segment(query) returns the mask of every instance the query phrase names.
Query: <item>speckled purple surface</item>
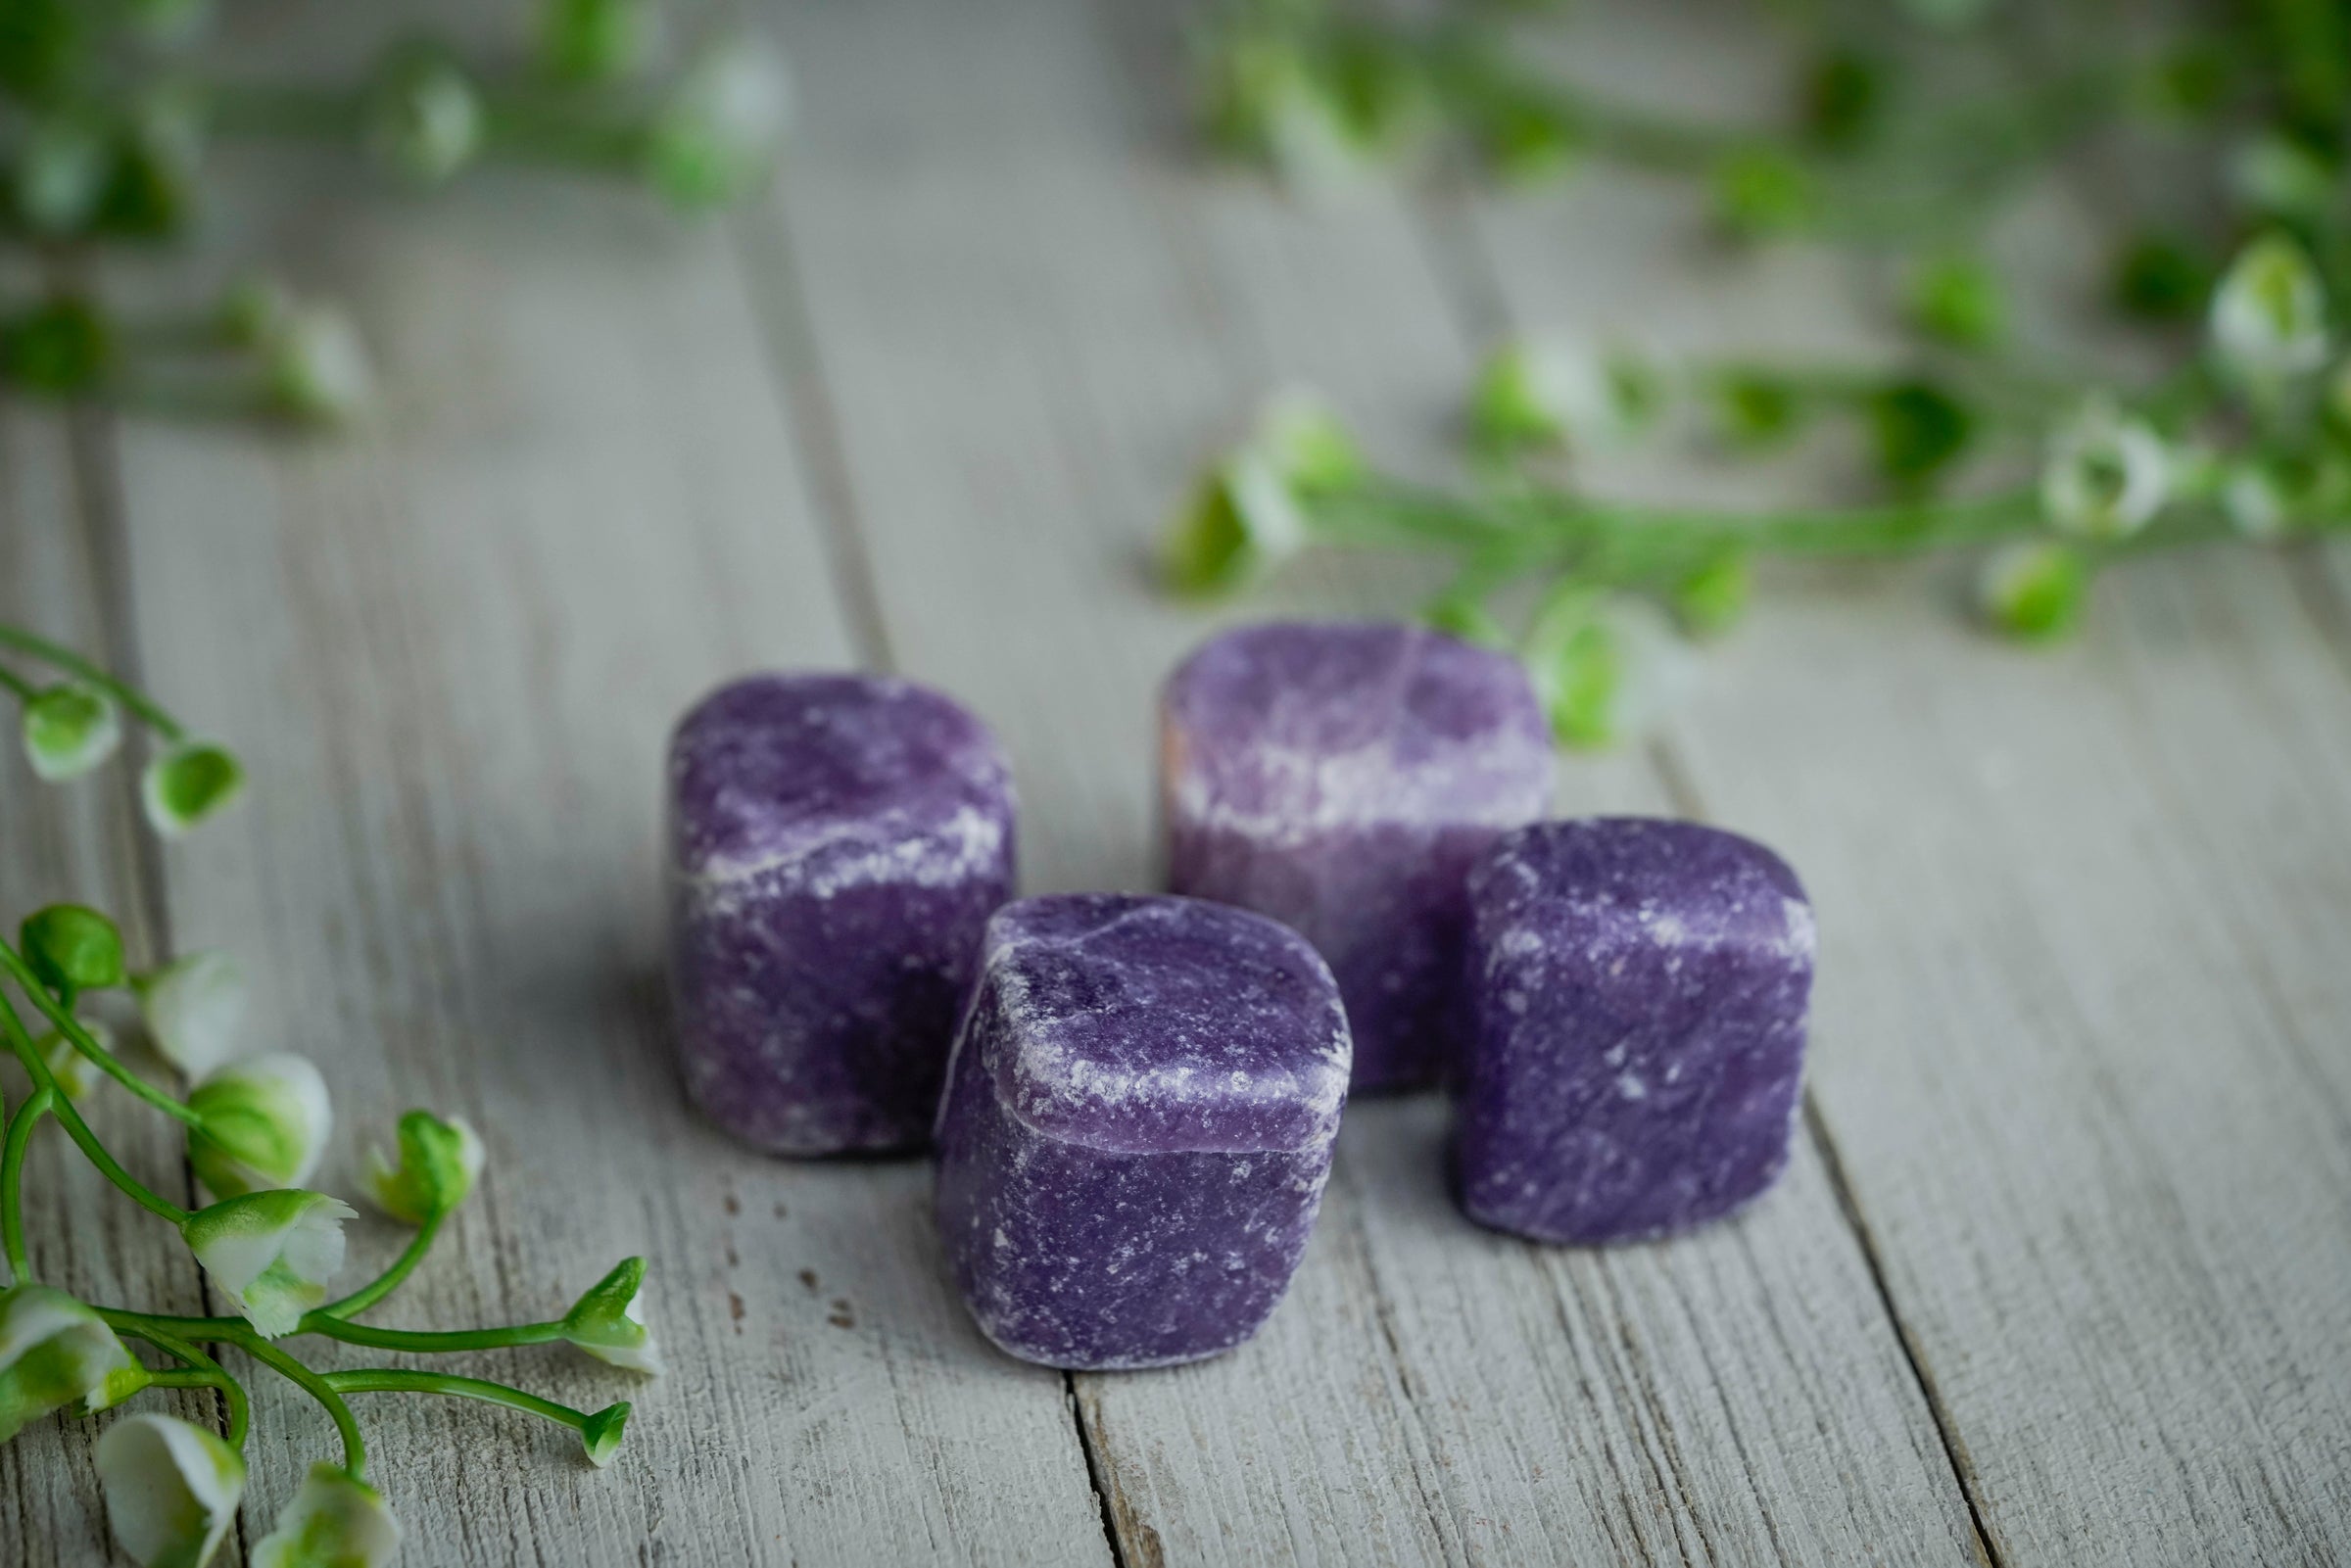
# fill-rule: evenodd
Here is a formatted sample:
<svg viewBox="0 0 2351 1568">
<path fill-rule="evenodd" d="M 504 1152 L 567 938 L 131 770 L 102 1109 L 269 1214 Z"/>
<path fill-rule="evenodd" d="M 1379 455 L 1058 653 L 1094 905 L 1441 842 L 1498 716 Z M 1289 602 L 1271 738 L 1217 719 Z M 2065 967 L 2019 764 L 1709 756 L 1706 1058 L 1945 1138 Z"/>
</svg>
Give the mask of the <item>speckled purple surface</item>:
<svg viewBox="0 0 2351 1568">
<path fill-rule="evenodd" d="M 1134 1369 L 1202 1358 L 1239 1345 L 1261 1326 L 1286 1289 L 1318 1212 L 1348 1083 L 1349 1035 L 1336 989 L 1319 956 L 1290 930 L 1245 911 L 1184 898 L 1082 893 L 1008 904 L 988 925 L 982 974 L 959 1038 L 937 1125 L 937 1218 L 957 1281 L 979 1327 L 1008 1354 L 1054 1367 Z"/>
<path fill-rule="evenodd" d="M 1172 889 L 1267 913 L 1309 936 L 1335 972 L 1354 1029 L 1356 1090 L 1412 1088 L 1438 1081 L 1458 1055 L 1465 1021 L 1459 985 L 1467 867 L 1502 832 L 1540 816 L 1550 795 L 1554 765 L 1551 733 L 1522 668 L 1510 657 L 1415 627 L 1351 623 L 1275 623 L 1238 630 L 1207 642 L 1173 675 L 1162 697 L 1162 785 Z"/>
<path fill-rule="evenodd" d="M 1469 955 L 1475 1032 L 1456 1131 L 1457 1187 L 1464 1210 L 1482 1224 L 1546 1241 L 1595 1244 L 1658 1235 L 1725 1214 L 1762 1193 L 1785 1167 L 1798 1105 L 1814 956 L 1813 915 L 1794 872 L 1761 844 L 1701 825 L 1634 818 L 1542 823 L 1502 839 L 1472 873 Z"/>
<path fill-rule="evenodd" d="M 961 1000 L 975 970 L 984 921 L 1010 894 L 1014 873 L 1014 800 L 1005 757 L 985 727 L 947 697 L 904 682 L 850 673 L 748 676 L 710 694 L 680 722 L 669 754 L 671 974 L 679 1050 L 689 1092 L 708 1117 L 738 1136 L 773 1153 L 804 1155 L 918 1147 L 928 1138 Z"/>
</svg>

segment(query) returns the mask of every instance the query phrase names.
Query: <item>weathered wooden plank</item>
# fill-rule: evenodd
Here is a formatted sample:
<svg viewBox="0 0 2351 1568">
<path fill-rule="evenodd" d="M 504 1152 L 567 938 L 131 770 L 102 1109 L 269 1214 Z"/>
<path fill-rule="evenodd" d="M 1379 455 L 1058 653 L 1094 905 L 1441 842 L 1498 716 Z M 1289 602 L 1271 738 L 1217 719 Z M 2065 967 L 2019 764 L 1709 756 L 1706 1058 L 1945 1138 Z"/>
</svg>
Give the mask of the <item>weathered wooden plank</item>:
<svg viewBox="0 0 2351 1568">
<path fill-rule="evenodd" d="M 2345 671 L 2271 561 L 2220 553 L 2119 572 L 2083 645 L 2036 656 L 1978 638 L 1953 618 L 1943 572 L 1787 579 L 1722 657 L 1671 745 L 1706 810 L 1782 847 L 1810 881 L 1824 932 L 1813 1093 L 1986 1532 L 1999 1562 L 2329 1561 L 2342 1554 L 2350 1422 L 2351 1139 L 2339 1040 L 2351 1016 L 2340 968 L 2342 914 L 2351 886 Z M 1764 257 L 1743 277 L 1701 246 L 1688 194 L 1607 177 L 1563 198 L 1483 207 L 1479 232 L 1514 321 L 1575 340 L 1628 321 L 1655 346 L 1736 351 L 1852 337 L 1865 308 L 1849 274 L 1797 250 Z M 1649 78 L 1684 102 L 1739 102 L 1751 69 L 1719 41 L 1651 62 Z M 1641 81 L 1645 27 L 1618 17 L 1577 31 L 1576 67 L 1618 88 Z M 1630 459 L 1596 476 L 1607 488 L 1735 498 L 1739 478 Z M 2076 264 L 2079 227 L 2043 212 L 2016 251 L 2044 275 Z M 1583 236 L 1599 233 L 1651 260 L 1638 270 L 1584 263 Z"/>
<path fill-rule="evenodd" d="M 471 1359 L 572 1403 L 639 1402 L 627 1449 L 610 1471 L 592 1472 L 558 1432 L 475 1406 L 373 1399 L 374 1470 L 411 1531 L 412 1562 L 1102 1561 L 1107 1551 L 1060 1380 L 984 1357 L 937 1267 L 919 1164 L 795 1164 L 761 1160 L 699 1124 L 682 1106 L 658 997 L 660 756 L 667 723 L 706 686 L 746 666 L 850 661 L 800 469 L 733 258 L 719 233 L 681 231 L 620 195 L 494 174 L 435 207 L 349 195 L 332 171 L 259 156 L 235 168 L 238 233 L 265 232 L 302 283 L 348 297 L 382 357 L 388 404 L 368 429 L 335 443 L 136 426 L 120 443 L 139 632 L 170 695 L 244 748 L 255 782 L 245 809 L 174 853 L 168 903 L 186 941 L 239 949 L 260 976 L 254 1045 L 310 1051 L 327 1070 L 354 1151 L 416 1102 L 471 1118 L 491 1149 L 487 1182 L 418 1281 L 380 1313 L 391 1324 L 448 1326 L 547 1317 L 629 1251 L 649 1257 L 648 1304 L 674 1370 L 648 1385 L 552 1352 Z M 251 1523 L 262 1526 L 325 1439 L 315 1414 L 273 1391 L 260 1403 Z M 355 1226 L 355 1268 L 395 1245 L 386 1226 Z M 348 1190 L 352 1164 L 335 1162 L 320 1179 Z"/>
<path fill-rule="evenodd" d="M 153 852 L 132 828 L 134 747 L 105 772 L 64 787 L 35 781 L 16 740 L 17 706 L 5 701 L 6 738 L 0 757 L 0 919 L 12 934 L 23 916 L 53 900 L 92 904 L 118 916 L 135 962 L 143 962 L 158 945 L 143 917 L 140 855 Z M 0 401 L 0 617 L 88 653 L 107 657 L 109 637 L 86 491 L 64 415 Z M 88 1301 L 148 1310 L 202 1311 L 196 1269 L 168 1228 L 114 1191 L 53 1124 L 39 1135 L 24 1182 L 29 1261 L 38 1278 Z M 40 1565 L 100 1560 L 110 1547 L 90 1450 L 96 1425 L 52 1421 L 35 1424 L 0 1449 L 0 1514 L 7 1519 L 12 1561 Z M 163 1120 L 109 1084 L 93 1091 L 82 1106 L 94 1128 L 126 1166 L 160 1192 L 184 1200 L 187 1182 L 181 1146 Z M 209 1402 L 182 1396 L 148 1396 L 159 1407 L 201 1416 Z M 0 1076 L 12 1106 L 27 1088 L 11 1056 Z M 40 681 L 39 667 L 8 654 L 10 668 Z M 24 1002 L 11 992 L 21 1018 L 39 1030 Z"/>
<path fill-rule="evenodd" d="M 1176 14 L 1040 0 L 973 14 L 941 4 L 861 5 L 790 15 L 787 35 L 810 84 L 808 129 L 787 193 L 784 240 L 831 391 L 888 641 L 908 670 L 967 693 L 1001 727 L 1020 766 L 1032 886 L 1151 885 L 1150 718 L 1154 683 L 1208 624 L 1152 598 L 1140 569 L 1151 534 L 1201 453 L 1269 386 L 1299 376 L 1327 387 L 1384 455 L 1425 466 L 1440 454 L 1469 356 L 1410 211 L 1392 197 L 1309 213 L 1243 179 L 1199 175 L 1176 129 Z M 1147 1376 L 1075 1379 L 1110 1511 L 1128 1561 L 1679 1560 L 1684 1554 L 1964 1561 L 1967 1514 L 1924 1405 L 1833 1195 L 1808 1154 L 1785 1191 L 1749 1220 L 1697 1243 L 1566 1259 L 1471 1231 L 1443 1197 L 1440 1105 L 1413 1100 L 1352 1107 L 1323 1220 L 1293 1294 L 1257 1343 L 1220 1361 Z M 1395 573 L 1353 567 L 1297 573 L 1274 599 L 1326 611 L 1409 594 Z M 1657 809 L 1659 788 L 1639 756 L 1574 769 L 1569 805 Z"/>
</svg>

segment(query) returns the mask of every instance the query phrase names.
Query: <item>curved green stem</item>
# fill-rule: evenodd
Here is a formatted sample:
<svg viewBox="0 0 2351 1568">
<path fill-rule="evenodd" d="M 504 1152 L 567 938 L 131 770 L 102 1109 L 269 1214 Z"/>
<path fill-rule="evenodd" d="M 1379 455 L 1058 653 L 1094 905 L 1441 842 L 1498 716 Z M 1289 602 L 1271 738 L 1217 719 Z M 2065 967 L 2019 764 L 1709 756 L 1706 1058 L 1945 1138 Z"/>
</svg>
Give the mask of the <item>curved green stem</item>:
<svg viewBox="0 0 2351 1568">
<path fill-rule="evenodd" d="M 0 688 L 12 692 L 22 701 L 29 702 L 38 695 L 38 690 L 32 684 L 5 667 L 0 667 Z"/>
<path fill-rule="evenodd" d="M 312 1317 L 341 1319 L 362 1312 L 383 1300 L 399 1288 L 420 1263 L 435 1242 L 446 1215 L 436 1214 L 427 1219 L 417 1230 L 401 1256 L 387 1270 L 361 1289 L 306 1315 L 306 1325 Z"/>
<path fill-rule="evenodd" d="M 50 1090 L 54 1098 L 51 1109 L 80 1151 L 117 1188 L 154 1213 L 176 1226 L 184 1224 L 190 1212 L 168 1202 L 135 1179 L 105 1149 L 68 1097 L 60 1090 L 12 1005 L 0 995 L 0 1028 L 35 1085 Z"/>
<path fill-rule="evenodd" d="M 51 1112 L 57 1092 L 47 1084 L 36 1087 L 8 1119 L 4 1147 L 0 1147 L 0 1253 L 4 1253 L 12 1284 L 27 1283 L 31 1278 L 24 1231 L 22 1208 L 22 1183 L 23 1167 L 33 1129 L 41 1117 Z"/>
<path fill-rule="evenodd" d="M 403 1331 L 346 1322 L 314 1312 L 306 1316 L 296 1332 L 316 1334 L 345 1343 L 417 1354 L 440 1354 L 502 1349 L 556 1342 L 563 1338 L 563 1326 L 559 1321 L 467 1331 Z"/>
<path fill-rule="evenodd" d="M 563 1323 L 557 1321 L 466 1331 L 408 1331 L 347 1322 L 327 1314 L 344 1304 L 339 1303 L 308 1312 L 289 1336 L 315 1335 L 346 1343 L 416 1354 L 432 1354 L 504 1349 L 557 1342 L 563 1338 Z M 193 1338 L 239 1342 L 253 1331 L 243 1318 L 224 1316 L 178 1316 L 155 1314 L 145 1320 Z"/>
<path fill-rule="evenodd" d="M 303 1390 L 324 1408 L 338 1429 L 345 1451 L 345 1471 L 355 1480 L 364 1480 L 366 1456 L 364 1443 L 352 1410 L 328 1380 L 249 1330 L 233 1339 L 244 1351 Z"/>
<path fill-rule="evenodd" d="M 587 1413 L 489 1380 L 392 1368 L 362 1368 L 325 1374 L 324 1381 L 341 1394 L 387 1392 L 422 1393 L 481 1401 L 538 1415 L 577 1431 L 590 1419 Z"/>
<path fill-rule="evenodd" d="M 71 1009 L 52 996 L 21 955 L 4 941 L 0 941 L 0 968 L 13 976 L 36 1008 L 74 1049 L 124 1088 L 155 1109 L 190 1126 L 201 1126 L 201 1115 L 174 1096 L 140 1078 L 91 1036 L 73 1016 Z"/>
<path fill-rule="evenodd" d="M 0 622 L 0 646 L 11 647 L 61 669 L 108 692 L 166 740 L 176 743 L 187 737 L 185 728 L 158 703 L 81 655 L 14 625 Z"/>
<path fill-rule="evenodd" d="M 133 1314 L 106 1313 L 112 1327 L 147 1342 L 190 1365 L 187 1372 L 155 1374 L 153 1386 L 175 1387 L 211 1387 L 220 1392 L 227 1410 L 227 1443 L 242 1451 L 249 1427 L 249 1400 L 240 1382 L 212 1357 L 188 1342 L 154 1326 L 152 1322 Z"/>
</svg>

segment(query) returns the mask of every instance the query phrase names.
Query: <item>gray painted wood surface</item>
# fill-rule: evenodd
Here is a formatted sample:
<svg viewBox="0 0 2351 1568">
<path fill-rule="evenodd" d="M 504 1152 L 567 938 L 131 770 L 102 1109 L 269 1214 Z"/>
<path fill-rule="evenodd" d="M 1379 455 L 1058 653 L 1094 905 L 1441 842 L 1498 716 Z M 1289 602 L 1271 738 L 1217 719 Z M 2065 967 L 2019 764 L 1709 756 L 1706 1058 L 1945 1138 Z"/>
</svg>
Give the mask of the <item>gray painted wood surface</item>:
<svg viewBox="0 0 2351 1568">
<path fill-rule="evenodd" d="M 264 244 L 353 304 L 383 360 L 388 406 L 362 434 L 333 443 L 0 408 L 0 611 L 105 653 L 247 753 L 257 782 L 239 815 L 169 850 L 133 832 L 120 775 L 60 794 L 0 762 L 0 873 L 8 914 L 70 893 L 120 910 L 144 953 L 228 945 L 264 968 L 255 1042 L 318 1058 L 355 1149 L 411 1103 L 463 1114 L 489 1132 L 491 1177 L 387 1323 L 445 1326 L 544 1317 L 624 1254 L 645 1252 L 673 1374 L 647 1387 L 545 1351 L 479 1358 L 572 1402 L 638 1398 L 628 1451 L 596 1473 L 548 1431 L 482 1409 L 378 1399 L 363 1409 L 415 1563 L 2333 1562 L 2351 1539 L 2351 621 L 2341 561 L 2216 555 L 2118 575 L 2079 645 L 2028 656 L 1967 633 L 1939 571 L 1786 576 L 1655 746 L 1567 769 L 1560 809 L 1694 812 L 1778 843 L 1811 881 L 1825 939 L 1809 1110 L 1789 1179 L 1750 1215 L 1678 1242 L 1597 1253 L 1537 1249 L 1468 1228 L 1442 1190 L 1443 1106 L 1431 1098 L 1352 1107 L 1323 1218 L 1293 1294 L 1255 1344 L 1202 1367 L 1070 1379 L 998 1356 L 968 1326 L 937 1260 L 919 1162 L 786 1164 L 737 1151 L 679 1103 L 657 985 L 659 745 L 666 723 L 708 684 L 758 665 L 876 664 L 956 689 L 997 726 L 1017 759 L 1031 889 L 1151 884 L 1152 688 L 1215 620 L 1151 594 L 1143 551 L 1194 464 L 1275 384 L 1323 385 L 1385 459 L 1442 472 L 1453 400 L 1489 335 L 1869 350 L 1855 278 L 1801 251 L 1736 264 L 1704 247 L 1686 192 L 1606 177 L 1536 197 L 1392 193 L 1307 209 L 1190 156 L 1177 76 L 1186 7 L 1093 0 L 831 0 L 774 10 L 805 93 L 788 177 L 739 220 L 684 232 L 613 194 L 493 174 L 431 206 L 377 196 L 302 160 L 248 160 L 205 264 Z M 79 1289 L 194 1311 L 201 1288 L 170 1239 L 51 1148 L 36 1165 L 37 1246 Z M 0 1519 L 29 1564 L 104 1557 L 86 1431 L 44 1427 L 0 1450 Z M 1737 36 L 1626 22 L 1579 19 L 1583 69 L 1731 104 L 1762 78 Z M 270 1391 L 260 1402 L 248 1540 L 329 1440 L 314 1412 Z M 1412 567 L 1350 561 L 1294 571 L 1259 606 L 1358 613 L 1411 602 Z M 171 1140 L 118 1102 L 102 1117 L 152 1180 L 185 1186 Z M 1602 478 L 1681 495 L 1751 480 L 1633 458 Z"/>
</svg>

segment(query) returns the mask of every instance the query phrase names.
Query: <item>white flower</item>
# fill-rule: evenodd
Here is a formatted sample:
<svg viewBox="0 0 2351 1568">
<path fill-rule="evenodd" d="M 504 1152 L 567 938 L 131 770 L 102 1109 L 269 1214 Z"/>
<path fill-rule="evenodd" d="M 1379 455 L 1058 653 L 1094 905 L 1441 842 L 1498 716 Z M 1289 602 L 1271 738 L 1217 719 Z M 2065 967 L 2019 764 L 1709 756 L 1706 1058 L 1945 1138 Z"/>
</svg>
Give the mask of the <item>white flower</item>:
<svg viewBox="0 0 2351 1568">
<path fill-rule="evenodd" d="M 103 764 L 118 749 L 123 733 L 120 711 L 113 699 L 93 687 L 72 683 L 47 688 L 25 702 L 22 718 L 23 744 L 33 773 L 45 782 L 66 782 L 85 775 Z"/>
<path fill-rule="evenodd" d="M 646 173 L 655 188 L 674 204 L 691 210 L 721 205 L 746 195 L 771 166 L 792 118 L 792 94 L 789 72 L 780 54 L 761 40 L 738 38 L 717 45 L 687 71 L 651 124 L 646 143 Z"/>
<path fill-rule="evenodd" d="M 2143 421 L 2123 416 L 2109 401 L 2093 400 L 2054 438 L 2043 471 L 2040 490 L 2042 507 L 2052 525 L 2065 534 L 2108 542 L 2135 533 L 2153 519 L 2168 498 L 2171 462 L 2162 439 Z"/>
<path fill-rule="evenodd" d="M 390 1561 L 402 1541 L 402 1530 L 378 1492 L 337 1468 L 323 1463 L 314 1465 L 301 1490 L 279 1514 L 271 1533 L 253 1547 L 250 1568 L 379 1568 Z"/>
<path fill-rule="evenodd" d="M 291 308 L 263 348 L 264 389 L 271 405 L 291 418 L 325 425 L 344 425 L 357 417 L 374 398 L 374 376 L 371 359 L 360 334 L 348 316 L 329 306 L 310 305 Z"/>
<path fill-rule="evenodd" d="M 401 52 L 384 68 L 373 87 L 368 143 L 377 158 L 399 174 L 424 185 L 443 183 L 470 164 L 480 151 L 484 133 L 484 110 L 479 90 L 456 62 L 430 48 Z"/>
<path fill-rule="evenodd" d="M 439 1118 L 424 1111 L 412 1111 L 403 1117 L 398 1127 L 399 1155 L 397 1164 L 378 1148 L 368 1151 L 364 1180 L 371 1200 L 390 1217 L 415 1226 L 455 1209 L 470 1192 L 484 1164 L 485 1154 L 480 1138 L 462 1117 Z"/>
<path fill-rule="evenodd" d="M 1503 345 L 1486 359 L 1472 391 L 1468 418 L 1473 437 L 1491 447 L 1564 445 L 1599 449 L 1620 444 L 1645 427 L 1655 415 L 1659 393 L 1653 373 L 1640 362 L 1622 355 L 1596 356 L 1552 346 L 1515 342 Z"/>
<path fill-rule="evenodd" d="M 277 1189 L 223 1200 L 191 1215 L 182 1225 L 182 1236 L 215 1285 L 265 1339 L 293 1332 L 305 1313 L 327 1301 L 327 1283 L 342 1266 L 345 1251 L 342 1222 L 356 1216 L 355 1211 L 333 1197 L 298 1189 Z"/>
<path fill-rule="evenodd" d="M 246 1468 L 234 1449 L 213 1433 L 168 1415 L 143 1413 L 118 1420 L 97 1443 L 94 1454 L 116 1539 L 141 1568 L 205 1568 L 233 1525 L 246 1481 Z"/>
<path fill-rule="evenodd" d="M 625 1260 L 581 1298 L 561 1322 L 564 1339 L 594 1357 L 619 1367 L 652 1376 L 661 1375 L 664 1370 L 655 1339 L 644 1320 L 639 1296 L 645 1270 L 644 1259 L 634 1258 Z"/>
<path fill-rule="evenodd" d="M 300 1187 L 314 1172 L 332 1131 L 331 1107 L 325 1083 L 313 1064 L 299 1055 L 274 1053 L 232 1063 L 208 1075 L 188 1097 L 188 1105 L 203 1118 L 188 1134 L 189 1159 L 195 1173 L 216 1196 L 225 1198 L 272 1188 Z"/>
<path fill-rule="evenodd" d="M 52 1030 L 39 1037 L 34 1044 L 59 1090 L 72 1100 L 83 1098 L 102 1076 L 102 1069 L 79 1050 L 60 1031 Z M 112 1028 L 101 1020 L 80 1017 L 76 1022 L 104 1049 L 111 1053 L 116 1049 Z"/>
<path fill-rule="evenodd" d="M 133 976 L 131 982 L 154 1048 L 189 1078 L 204 1078 L 235 1055 L 245 1009 L 246 989 L 242 973 L 234 958 L 223 952 L 206 951 L 190 954 L 157 970 Z"/>
<path fill-rule="evenodd" d="M 60 1291 L 26 1282 L 0 1293 L 0 1443 L 11 1439 L 26 1424 L 64 1407 L 85 1415 L 114 1406 L 145 1387 L 151 1377 L 93 1309 Z"/>
<path fill-rule="evenodd" d="M 2222 362 L 2247 379 L 2268 380 L 2315 371 L 2327 358 L 2326 298 L 2318 272 L 2303 250 L 2285 235 L 2273 233 L 2252 241 L 2233 261 L 2214 293 L 2210 310 L 2210 333 Z"/>
</svg>

